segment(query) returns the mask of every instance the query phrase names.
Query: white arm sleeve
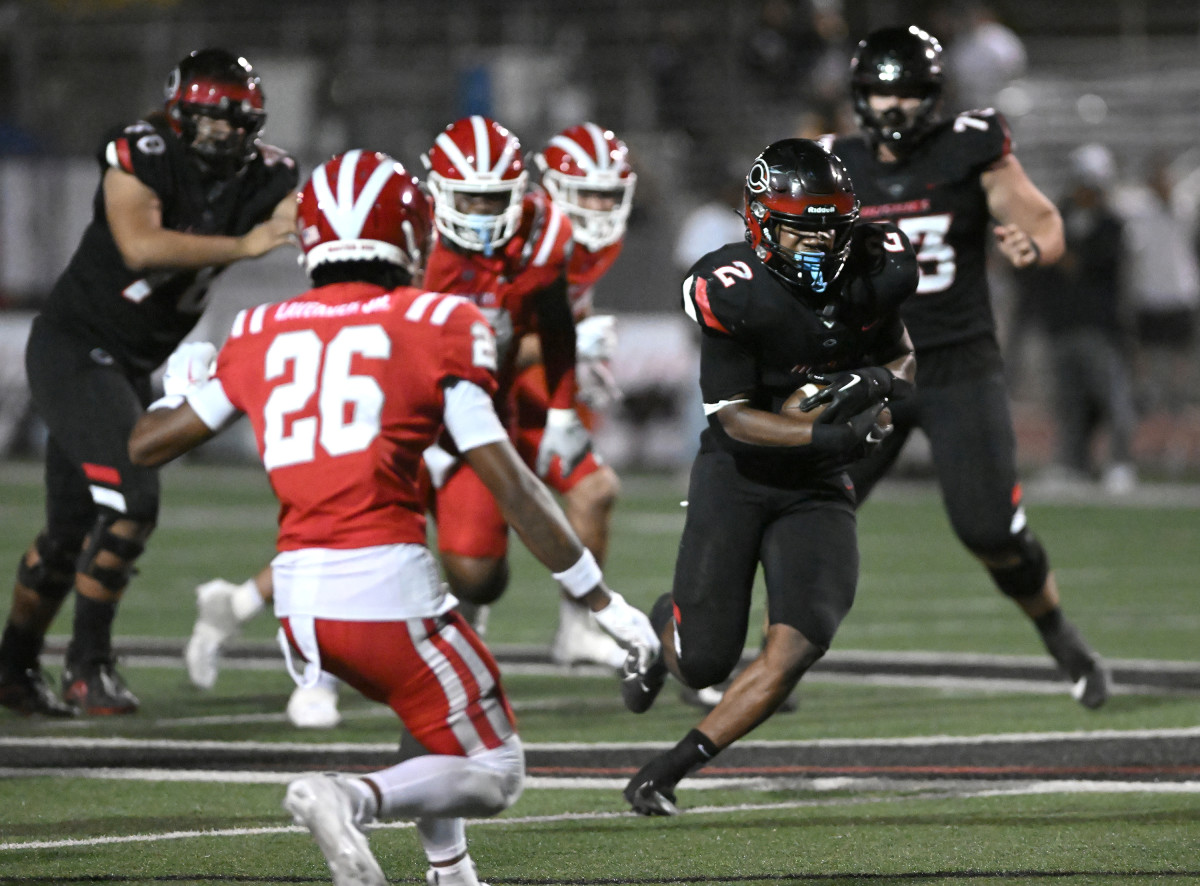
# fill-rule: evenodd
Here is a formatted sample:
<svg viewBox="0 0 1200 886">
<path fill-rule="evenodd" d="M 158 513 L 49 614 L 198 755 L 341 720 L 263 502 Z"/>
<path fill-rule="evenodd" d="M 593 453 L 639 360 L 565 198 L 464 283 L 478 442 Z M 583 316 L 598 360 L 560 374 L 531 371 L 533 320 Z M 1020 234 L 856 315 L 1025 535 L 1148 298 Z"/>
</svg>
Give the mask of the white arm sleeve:
<svg viewBox="0 0 1200 886">
<path fill-rule="evenodd" d="M 187 403 L 210 430 L 219 431 L 242 414 L 229 400 L 218 378 L 210 378 L 188 392 L 186 396 Z"/>
<path fill-rule="evenodd" d="M 459 451 L 464 453 L 473 448 L 506 439 L 508 435 L 495 412 L 492 400 L 483 389 L 469 381 L 460 380 L 444 391 L 445 408 L 444 413 L 444 422 Z"/>
</svg>

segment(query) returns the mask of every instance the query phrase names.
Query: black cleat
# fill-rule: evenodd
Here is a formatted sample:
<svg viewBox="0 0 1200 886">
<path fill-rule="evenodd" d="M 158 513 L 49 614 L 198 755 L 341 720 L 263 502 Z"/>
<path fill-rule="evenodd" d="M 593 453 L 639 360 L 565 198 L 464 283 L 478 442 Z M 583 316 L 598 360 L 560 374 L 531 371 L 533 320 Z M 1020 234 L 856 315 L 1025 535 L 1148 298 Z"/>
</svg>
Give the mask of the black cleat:
<svg viewBox="0 0 1200 886">
<path fill-rule="evenodd" d="M 9 670 L 0 668 L 0 704 L 23 716 L 40 715 L 63 718 L 76 716 L 78 712 L 75 707 L 58 699 L 52 691 L 39 667 L 35 666 L 21 670 Z"/>
<path fill-rule="evenodd" d="M 630 782 L 624 790 L 623 795 L 631 805 L 634 812 L 644 816 L 674 816 L 680 813 L 675 803 L 675 795 L 672 789 L 658 786 L 652 781 L 637 782 L 637 776 L 634 780 Z"/>
<path fill-rule="evenodd" d="M 652 662 L 644 667 L 640 666 L 640 657 L 638 652 L 631 652 L 625 662 L 621 686 L 621 693 L 624 704 L 633 713 L 640 714 L 649 709 L 662 689 L 668 676 L 668 670 L 661 654 Z"/>
<path fill-rule="evenodd" d="M 1109 697 L 1111 689 L 1111 674 L 1101 659 L 1088 645 L 1076 627 L 1064 618 L 1055 630 L 1042 635 L 1047 650 L 1073 683 L 1071 695 L 1086 708 L 1095 709 L 1103 705 Z"/>
<path fill-rule="evenodd" d="M 87 663 L 75 664 L 68 662 L 62 674 L 63 697 L 68 702 L 76 705 L 86 714 L 98 716 L 129 714 L 137 711 L 140 703 L 138 699 L 126 685 L 117 671 L 113 660 L 101 660 Z"/>
</svg>

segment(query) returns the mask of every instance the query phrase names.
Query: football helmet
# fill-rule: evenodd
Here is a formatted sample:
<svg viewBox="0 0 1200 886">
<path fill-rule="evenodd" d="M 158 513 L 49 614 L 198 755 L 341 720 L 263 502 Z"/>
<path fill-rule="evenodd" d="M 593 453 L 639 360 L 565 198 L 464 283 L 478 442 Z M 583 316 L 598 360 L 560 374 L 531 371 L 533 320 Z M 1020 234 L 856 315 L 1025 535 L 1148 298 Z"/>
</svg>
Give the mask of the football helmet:
<svg viewBox="0 0 1200 886">
<path fill-rule="evenodd" d="M 528 177 L 519 140 L 508 129 L 491 119 L 475 115 L 454 122 L 438 135 L 433 145 L 421 158 L 427 170 L 427 184 L 433 197 L 435 223 L 439 233 L 461 248 L 489 255 L 513 236 L 520 222 Z"/>
<path fill-rule="evenodd" d="M 789 284 L 801 284 L 819 298 L 841 273 L 849 256 L 852 232 L 859 215 L 859 205 L 849 176 L 840 159 L 814 141 L 792 138 L 772 143 L 756 158 L 746 178 L 743 212 L 749 244 L 766 267 Z M 779 241 L 782 226 L 803 233 L 832 233 L 831 244 L 823 251 L 785 249 Z"/>
<path fill-rule="evenodd" d="M 573 225 L 573 239 L 590 251 L 597 251 L 618 241 L 624 236 L 637 177 L 628 161 L 628 147 L 612 133 L 589 121 L 567 129 L 554 136 L 535 158 L 543 184 L 553 200 L 568 215 Z"/>
<path fill-rule="evenodd" d="M 904 155 L 925 135 L 935 122 L 943 86 L 942 48 L 935 38 L 916 26 L 879 29 L 860 42 L 851 62 L 851 91 L 854 108 L 863 126 L 875 142 L 887 144 L 897 155 Z M 897 107 L 878 114 L 870 108 L 869 97 L 872 93 L 920 98 L 920 104 L 910 113 Z"/>
<path fill-rule="evenodd" d="M 317 266 L 329 262 L 381 260 L 400 267 L 415 278 L 423 267 L 432 231 L 432 215 L 429 199 L 415 178 L 397 161 L 386 154 L 354 149 L 334 157 L 316 168 L 298 196 L 297 229 L 305 268 L 310 277 Z"/>
<path fill-rule="evenodd" d="M 165 88 L 165 110 L 171 126 L 195 156 L 215 174 L 231 174 L 253 159 L 257 151 L 257 137 L 266 119 L 263 93 L 260 78 L 248 62 L 222 49 L 211 48 L 191 52 L 169 73 Z M 203 133 L 200 118 L 227 121 L 230 130 L 223 134 Z"/>
</svg>

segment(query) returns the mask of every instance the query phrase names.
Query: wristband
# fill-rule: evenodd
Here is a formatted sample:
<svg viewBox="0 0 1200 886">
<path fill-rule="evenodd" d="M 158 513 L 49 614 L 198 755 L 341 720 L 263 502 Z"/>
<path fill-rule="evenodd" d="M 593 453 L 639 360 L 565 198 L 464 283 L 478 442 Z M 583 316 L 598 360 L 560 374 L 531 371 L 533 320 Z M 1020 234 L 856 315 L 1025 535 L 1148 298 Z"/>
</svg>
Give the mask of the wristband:
<svg viewBox="0 0 1200 886">
<path fill-rule="evenodd" d="M 580 599 L 602 582 L 603 576 L 600 568 L 590 550 L 584 548 L 583 553 L 576 563 L 563 572 L 553 573 L 553 577 L 572 598 Z"/>
</svg>

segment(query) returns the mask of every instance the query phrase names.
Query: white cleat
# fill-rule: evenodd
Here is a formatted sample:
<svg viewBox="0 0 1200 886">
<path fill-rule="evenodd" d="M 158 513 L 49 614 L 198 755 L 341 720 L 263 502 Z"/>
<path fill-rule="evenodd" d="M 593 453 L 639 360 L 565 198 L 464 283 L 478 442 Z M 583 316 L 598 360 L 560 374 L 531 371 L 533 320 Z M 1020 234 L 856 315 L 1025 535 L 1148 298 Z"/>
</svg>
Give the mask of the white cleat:
<svg viewBox="0 0 1200 886">
<path fill-rule="evenodd" d="M 467 858 L 449 867 L 431 867 L 427 870 L 426 877 L 427 886 L 489 886 L 483 882 L 478 879 L 475 865 L 472 859 Z"/>
<path fill-rule="evenodd" d="M 295 727 L 305 729 L 333 729 L 343 721 L 338 708 L 338 694 L 336 689 L 328 685 L 319 684 L 311 687 L 297 687 L 290 696 L 286 711 L 289 720 Z"/>
<path fill-rule="evenodd" d="M 239 632 L 240 626 L 233 609 L 233 594 L 237 586 L 222 579 L 215 579 L 196 587 L 198 615 L 190 638 L 185 649 L 185 663 L 190 681 L 199 689 L 210 689 L 215 684 L 219 669 L 219 661 L 222 645 Z"/>
<path fill-rule="evenodd" d="M 559 624 L 551 646 L 551 660 L 560 665 L 586 664 L 598 664 L 618 671 L 622 669 L 628 653 L 608 634 L 597 624 L 594 616 L 585 606 L 564 600 L 560 602 Z"/>
<path fill-rule="evenodd" d="M 357 808 L 359 804 L 355 791 L 341 775 L 312 775 L 299 778 L 289 784 L 283 803 L 284 809 L 291 813 L 296 823 L 307 828 L 315 839 L 328 864 L 334 886 L 387 886 L 387 879 L 370 849 Z"/>
</svg>

